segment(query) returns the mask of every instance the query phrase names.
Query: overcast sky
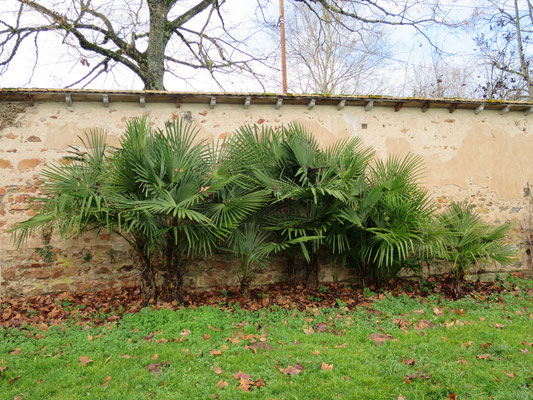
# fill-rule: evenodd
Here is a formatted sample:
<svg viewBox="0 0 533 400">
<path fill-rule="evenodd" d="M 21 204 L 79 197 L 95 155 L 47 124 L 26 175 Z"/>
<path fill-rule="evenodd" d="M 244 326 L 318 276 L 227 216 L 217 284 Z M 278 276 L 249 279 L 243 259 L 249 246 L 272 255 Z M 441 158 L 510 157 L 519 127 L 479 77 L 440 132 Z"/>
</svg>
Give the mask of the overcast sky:
<svg viewBox="0 0 533 400">
<path fill-rule="evenodd" d="M 80 62 L 81 56 L 77 51 L 63 44 L 62 36 L 55 34 L 41 34 L 37 43 L 39 58 L 36 65 L 36 50 L 33 40 L 25 42 L 8 68 L 0 76 L 0 87 L 64 87 L 76 81 L 87 72 L 88 67 Z M 388 91 L 394 94 L 401 94 L 407 71 L 431 59 L 430 53 L 431 47 L 426 39 L 412 29 L 406 28 L 388 28 L 391 46 L 391 55 L 387 58 L 388 67 L 384 72 L 389 79 Z M 260 92 L 264 90 L 268 92 L 281 92 L 279 74 L 275 71 L 258 66 L 259 70 L 269 76 L 260 86 L 254 79 L 246 79 L 238 75 L 219 75 L 219 81 L 223 87 L 216 84 L 207 73 L 183 69 L 175 72 L 185 79 L 179 79 L 168 74 L 165 78 L 165 85 L 168 90 L 185 91 L 215 91 Z M 474 51 L 472 33 L 458 28 L 452 31 L 441 28 L 424 31 L 443 51 L 451 53 L 448 62 L 455 64 L 466 62 L 466 56 Z M 226 23 L 236 29 L 235 34 L 249 34 L 257 31 L 257 24 L 261 17 L 256 11 L 257 1 L 229 0 L 224 6 Z M 90 88 L 123 89 L 143 89 L 142 81 L 125 68 L 119 68 L 109 75 L 100 77 L 86 87 Z M 453 18 L 466 18 L 474 12 L 476 4 L 483 6 L 483 1 L 465 0 L 445 0 Z M 278 44 L 278 37 L 268 37 L 265 32 L 257 32 L 249 42 L 249 46 L 274 50 Z M 13 12 L 18 6 L 18 0 L 0 0 L 0 18 L 8 21 L 14 18 Z M 275 21 L 278 12 L 277 1 L 266 12 L 267 20 Z M 45 4 L 57 3 L 61 0 L 41 0 Z M 89 64 L 95 60 L 87 53 Z M 37 24 L 38 20 L 33 16 L 36 20 L 30 22 Z M 93 0 L 94 4 L 103 0 Z"/>
</svg>

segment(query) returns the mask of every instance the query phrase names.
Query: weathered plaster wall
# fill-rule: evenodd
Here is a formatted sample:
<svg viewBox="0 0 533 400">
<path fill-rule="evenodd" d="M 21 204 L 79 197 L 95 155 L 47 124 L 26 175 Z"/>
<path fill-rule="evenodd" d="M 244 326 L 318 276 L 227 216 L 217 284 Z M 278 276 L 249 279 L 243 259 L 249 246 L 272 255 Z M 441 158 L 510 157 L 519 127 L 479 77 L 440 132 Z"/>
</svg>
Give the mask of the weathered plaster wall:
<svg viewBox="0 0 533 400">
<path fill-rule="evenodd" d="M 431 109 L 424 113 L 417 109 L 404 108 L 396 113 L 393 108 L 377 107 L 367 112 L 361 107 L 347 107 L 340 111 L 332 106 L 318 106 L 309 111 L 306 106 L 287 105 L 276 111 L 273 105 L 253 105 L 247 110 L 237 105 L 218 105 L 212 110 L 202 104 L 182 104 L 178 110 L 173 103 L 147 104 L 145 109 L 134 103 L 112 103 L 108 109 L 98 102 L 75 102 L 72 108 L 63 103 L 39 102 L 32 107 L 18 103 L 0 103 L 0 236 L 1 286 L 4 294 L 30 294 L 67 290 L 88 290 L 135 283 L 138 275 L 125 242 L 103 234 L 86 236 L 76 241 L 63 242 L 53 237 L 48 251 L 40 236 L 33 237 L 22 250 L 15 249 L 7 231 L 14 223 L 32 215 L 27 198 L 39 194 L 39 171 L 48 164 L 64 156 L 69 145 L 79 144 L 78 136 L 90 129 L 104 127 L 108 130 L 110 144 L 117 145 L 128 118 L 148 114 L 155 125 L 161 125 L 167 120 L 181 116 L 189 118 L 201 128 L 200 137 L 212 140 L 222 139 L 244 123 L 278 126 L 294 121 L 301 123 L 310 129 L 324 147 L 345 136 L 359 136 L 366 145 L 373 146 L 381 157 L 394 153 L 413 152 L 422 156 L 427 167 L 425 183 L 442 207 L 452 200 L 469 200 L 487 221 L 497 223 L 511 221 L 514 227 L 510 238 L 520 249 L 520 260 L 510 270 L 531 270 L 531 264 L 525 244 L 524 222 L 528 215 L 528 202 L 523 193 L 527 182 L 533 182 L 533 118 L 514 111 L 503 115 L 496 111 L 486 111 L 478 115 L 469 110 L 458 110 L 451 114 L 445 109 Z M 192 285 L 205 286 L 235 282 L 235 275 L 228 267 L 229 260 L 199 260 L 189 277 Z M 279 264 L 276 268 L 263 274 L 259 281 L 266 282 L 283 278 L 283 265 Z M 325 270 L 324 279 L 331 278 L 330 271 Z"/>
</svg>

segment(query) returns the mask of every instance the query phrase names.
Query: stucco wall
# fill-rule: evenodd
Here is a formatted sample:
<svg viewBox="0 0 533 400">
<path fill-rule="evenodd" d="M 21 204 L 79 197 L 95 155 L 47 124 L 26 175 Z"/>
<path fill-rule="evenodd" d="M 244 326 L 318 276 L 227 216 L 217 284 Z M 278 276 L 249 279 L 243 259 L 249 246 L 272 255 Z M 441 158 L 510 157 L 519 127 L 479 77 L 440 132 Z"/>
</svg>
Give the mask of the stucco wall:
<svg viewBox="0 0 533 400">
<path fill-rule="evenodd" d="M 47 164 L 62 157 L 70 144 L 79 144 L 77 137 L 89 129 L 104 127 L 108 130 L 110 144 L 116 145 L 128 118 L 148 114 L 155 125 L 162 125 L 166 120 L 183 116 L 191 119 L 201 128 L 200 136 L 212 140 L 222 139 L 244 123 L 268 124 L 274 126 L 296 121 L 305 125 L 315 134 L 320 144 L 325 146 L 343 137 L 355 135 L 360 137 L 366 145 L 373 146 L 381 158 L 392 153 L 413 152 L 422 156 L 427 168 L 425 183 L 440 204 L 444 206 L 451 200 L 468 199 L 487 221 L 497 223 L 511 221 L 514 229 L 509 239 L 520 248 L 520 259 L 510 270 L 532 270 L 526 246 L 524 228 L 528 228 L 524 222 L 530 214 L 524 192 L 527 182 L 533 182 L 533 118 L 514 111 L 503 115 L 497 111 L 485 111 L 477 116 L 470 110 L 457 110 L 452 114 L 446 109 L 430 109 L 424 113 L 418 108 L 404 108 L 397 112 L 387 107 L 376 107 L 367 112 L 363 107 L 347 107 L 340 111 L 335 106 L 318 106 L 309 111 L 306 106 L 285 105 L 278 110 L 272 105 L 253 105 L 246 110 L 240 105 L 217 105 L 214 110 L 203 104 L 182 104 L 178 110 L 173 103 L 147 104 L 145 109 L 134 103 L 113 103 L 105 109 L 100 102 L 76 102 L 70 107 L 63 103 L 43 101 L 27 107 L 24 103 L 0 103 L 0 231 L 1 287 L 4 294 L 34 294 L 53 291 L 94 289 L 136 283 L 137 273 L 126 245 L 119 239 L 110 240 L 106 234 L 87 236 L 75 241 L 63 242 L 54 237 L 48 249 L 53 255 L 53 262 L 45 262 L 43 256 L 47 251 L 40 236 L 35 236 L 23 249 L 15 250 L 7 230 L 16 222 L 26 218 L 34 212 L 29 209 L 28 197 L 39 194 L 39 172 Z M 228 268 L 228 260 L 199 260 L 190 277 L 192 285 L 206 286 L 235 281 L 235 276 Z M 283 278 L 283 266 L 279 262 L 277 267 L 261 276 L 262 282 Z"/>
</svg>

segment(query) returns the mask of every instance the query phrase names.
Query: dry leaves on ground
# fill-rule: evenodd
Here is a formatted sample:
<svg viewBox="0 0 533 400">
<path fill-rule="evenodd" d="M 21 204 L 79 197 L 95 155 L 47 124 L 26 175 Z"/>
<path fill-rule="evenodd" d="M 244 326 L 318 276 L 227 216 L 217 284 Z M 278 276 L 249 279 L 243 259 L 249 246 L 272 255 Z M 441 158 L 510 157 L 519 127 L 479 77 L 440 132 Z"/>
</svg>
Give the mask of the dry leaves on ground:
<svg viewBox="0 0 533 400">
<path fill-rule="evenodd" d="M 161 370 L 162 370 L 163 366 L 169 366 L 170 364 L 170 362 L 166 361 L 167 362 L 159 363 L 149 364 L 145 369 L 152 373 L 153 375 L 157 375 L 160 374 Z"/>
<path fill-rule="evenodd" d="M 389 334 L 371 333 L 373 334 L 369 334 L 369 339 L 374 341 L 378 347 L 379 346 L 384 342 L 387 341 L 398 341 L 400 340 L 396 339 L 391 335 Z"/>
<path fill-rule="evenodd" d="M 327 371 L 332 371 L 333 367 L 333 364 L 328 364 L 324 362 L 322 362 L 321 367 L 322 370 Z"/>
<path fill-rule="evenodd" d="M 285 374 L 290 375 L 296 375 L 300 374 L 303 370 L 304 368 L 301 364 L 297 363 L 294 365 L 290 365 L 286 368 L 285 369 L 279 368 L 280 371 Z"/>
<path fill-rule="evenodd" d="M 83 366 L 87 366 L 86 365 L 93 362 L 93 360 L 85 356 L 80 356 L 82 357 L 79 357 L 80 364 Z"/>
</svg>

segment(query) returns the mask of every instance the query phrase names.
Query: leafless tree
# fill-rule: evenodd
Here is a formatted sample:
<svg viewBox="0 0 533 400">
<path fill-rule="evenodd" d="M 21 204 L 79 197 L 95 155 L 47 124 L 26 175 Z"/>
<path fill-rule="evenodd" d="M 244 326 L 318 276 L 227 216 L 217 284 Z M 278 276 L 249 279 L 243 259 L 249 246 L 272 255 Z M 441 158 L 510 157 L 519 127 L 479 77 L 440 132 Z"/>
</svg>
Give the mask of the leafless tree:
<svg viewBox="0 0 533 400">
<path fill-rule="evenodd" d="M 531 63 L 533 59 L 533 2 L 529 0 L 487 0 L 487 6 L 479 10 L 477 17 L 479 32 L 476 41 L 481 58 L 485 65 L 484 73 L 481 77 L 482 81 L 480 88 L 481 96 L 489 98 L 520 99 L 533 100 L 533 81 L 531 73 Z"/>
<path fill-rule="evenodd" d="M 179 71 L 187 69 L 208 71 L 216 80 L 215 72 L 240 72 L 256 76 L 253 67 L 254 62 L 261 62 L 268 58 L 258 54 L 248 54 L 245 37 L 237 39 L 225 22 L 224 16 L 226 0 L 199 0 L 195 2 L 178 0 L 7 0 L 12 2 L 12 14 L 4 8 L 0 16 L 0 73 L 10 65 L 25 42 L 35 42 L 36 61 L 40 55 L 38 41 L 41 35 L 60 34 L 63 43 L 79 50 L 79 62 L 88 68 L 88 72 L 80 79 L 70 85 L 87 84 L 102 74 L 107 73 L 117 66 L 125 67 L 141 79 L 146 89 L 159 90 L 164 89 L 163 79 L 165 72 L 181 75 Z"/>
<path fill-rule="evenodd" d="M 474 75 L 475 69 L 471 63 L 458 60 L 458 57 L 452 57 L 448 59 L 443 59 L 438 54 L 433 53 L 430 61 L 424 62 L 419 65 L 414 65 L 410 66 L 410 71 L 406 90 L 407 94 L 417 97 L 442 98 L 470 98 L 475 97 L 477 87 Z"/>
<path fill-rule="evenodd" d="M 373 93 L 383 89 L 383 85 L 379 75 L 383 68 L 387 64 L 389 51 L 384 25 L 367 25 L 360 21 L 344 16 L 324 13 L 320 17 L 322 21 L 322 25 L 317 25 L 315 11 L 301 5 L 296 5 L 290 9 L 287 15 L 287 58 L 289 67 L 290 79 L 289 89 L 294 92 L 333 94 L 339 94 Z"/>
<path fill-rule="evenodd" d="M 77 62 L 83 65 L 87 72 L 68 86 L 85 86 L 104 74 L 122 75 L 126 69 L 142 81 L 146 89 L 164 89 L 165 73 L 184 78 L 186 71 L 204 71 L 217 81 L 221 73 L 236 73 L 249 75 L 262 84 L 266 68 L 274 68 L 272 52 L 277 49 L 256 36 L 263 34 L 261 25 L 242 29 L 230 18 L 233 10 L 245 1 L 229 0 L 3 0 L 0 10 L 0 74 L 13 64 L 17 57 L 28 57 L 27 46 L 33 44 L 35 66 L 39 58 L 41 40 L 54 35 L 61 38 L 61 42 L 77 55 Z M 379 26 L 410 27 L 428 39 L 425 28 L 434 23 L 449 24 L 446 14 L 439 7 L 439 0 L 290 0 L 307 8 L 316 18 L 316 28 L 324 32 L 333 21 L 339 21 L 348 36 L 361 34 L 363 29 L 372 30 Z M 277 4 L 277 0 L 256 0 L 260 13 Z M 254 17 L 243 18 L 240 24 L 248 24 Z M 58 54 L 46 54 L 48 59 Z"/>
</svg>

